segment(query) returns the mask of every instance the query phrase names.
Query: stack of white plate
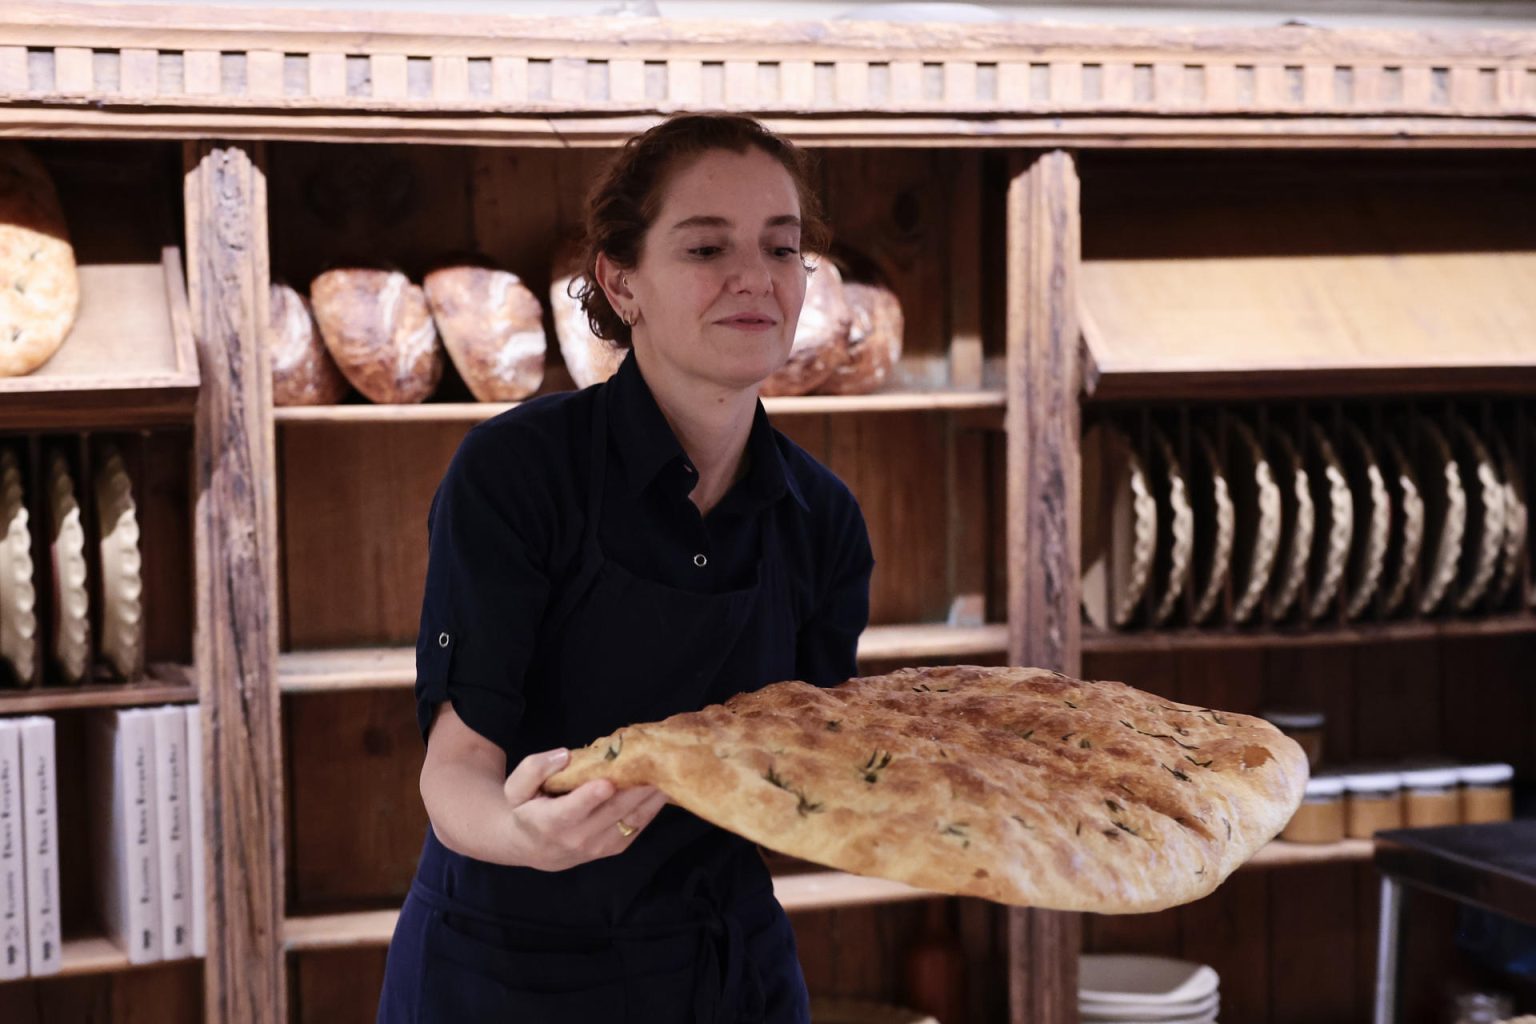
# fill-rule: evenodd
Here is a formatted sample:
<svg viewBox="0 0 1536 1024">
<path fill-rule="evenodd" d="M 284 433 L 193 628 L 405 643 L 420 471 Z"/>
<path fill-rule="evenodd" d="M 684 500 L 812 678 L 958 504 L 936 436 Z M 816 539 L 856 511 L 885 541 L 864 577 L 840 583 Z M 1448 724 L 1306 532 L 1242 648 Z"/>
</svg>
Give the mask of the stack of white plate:
<svg viewBox="0 0 1536 1024">
<path fill-rule="evenodd" d="M 1219 1008 L 1219 977 L 1210 966 L 1162 957 L 1123 954 L 1119 955 L 1086 955 L 1081 958 L 1079 981 L 1081 1021 L 1086 1024 L 1216 1024 Z"/>
</svg>

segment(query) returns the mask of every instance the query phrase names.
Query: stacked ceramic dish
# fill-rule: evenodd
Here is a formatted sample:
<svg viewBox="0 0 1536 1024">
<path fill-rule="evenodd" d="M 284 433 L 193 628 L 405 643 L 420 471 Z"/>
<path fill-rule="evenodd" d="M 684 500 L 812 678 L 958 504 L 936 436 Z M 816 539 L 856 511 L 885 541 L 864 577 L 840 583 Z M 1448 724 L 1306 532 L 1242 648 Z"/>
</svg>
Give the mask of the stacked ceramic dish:
<svg viewBox="0 0 1536 1024">
<path fill-rule="evenodd" d="M 1163 411 L 1121 414 L 1089 422 L 1082 440 L 1082 590 L 1085 619 L 1102 629 L 1270 625 L 1306 629 L 1393 618 L 1492 613 L 1536 605 L 1526 479 L 1536 468 L 1536 422 L 1518 407 L 1451 405 L 1422 410 L 1330 407 L 1250 407 L 1172 414 Z"/>
<path fill-rule="evenodd" d="M 1128 954 L 1092 954 L 1081 957 L 1079 972 L 1079 999 L 1080 1019 L 1086 1024 L 1211 1024 L 1217 1021 L 1220 1001 L 1218 975 L 1211 967 L 1186 961 L 1154 956 Z"/>
</svg>

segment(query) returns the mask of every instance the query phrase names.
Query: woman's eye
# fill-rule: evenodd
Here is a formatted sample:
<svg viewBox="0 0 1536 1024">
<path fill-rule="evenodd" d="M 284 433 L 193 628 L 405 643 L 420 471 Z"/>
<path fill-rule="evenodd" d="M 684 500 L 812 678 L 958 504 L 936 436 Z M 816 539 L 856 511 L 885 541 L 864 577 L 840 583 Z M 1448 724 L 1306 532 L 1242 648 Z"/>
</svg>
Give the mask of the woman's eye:
<svg viewBox="0 0 1536 1024">
<path fill-rule="evenodd" d="M 780 246 L 782 247 L 774 247 L 772 251 L 775 257 L 782 260 L 787 260 L 797 255 L 799 251 L 797 247 Z"/>
<path fill-rule="evenodd" d="M 722 251 L 720 246 L 701 246 L 688 249 L 688 252 L 692 255 L 701 258 L 710 258 Z"/>
</svg>

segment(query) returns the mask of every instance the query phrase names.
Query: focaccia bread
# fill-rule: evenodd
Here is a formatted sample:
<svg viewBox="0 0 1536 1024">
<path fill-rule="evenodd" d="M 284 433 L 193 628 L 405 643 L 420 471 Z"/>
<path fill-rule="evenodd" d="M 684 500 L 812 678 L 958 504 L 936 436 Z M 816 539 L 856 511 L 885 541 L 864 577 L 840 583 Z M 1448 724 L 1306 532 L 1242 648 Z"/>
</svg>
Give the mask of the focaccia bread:
<svg viewBox="0 0 1536 1024">
<path fill-rule="evenodd" d="M 817 390 L 849 359 L 848 344 L 853 315 L 846 299 L 840 273 L 830 259 L 823 258 L 816 262 L 816 271 L 809 276 L 805 297 L 788 361 L 764 382 L 760 391 L 762 397 L 807 395 Z"/>
<path fill-rule="evenodd" d="M 482 402 L 505 402 L 521 400 L 537 391 L 543 380 L 547 344 L 543 326 L 543 314 L 538 300 L 516 274 L 490 267 L 462 263 L 441 267 L 426 275 L 423 283 L 430 310 L 451 359 L 476 399 Z"/>
<path fill-rule="evenodd" d="M 615 373 L 629 350 L 599 337 L 592 332 L 587 315 L 580 302 L 571 293 L 571 287 L 581 269 L 573 255 L 567 254 L 557 260 L 555 273 L 550 288 L 552 316 L 562 357 L 577 389 L 605 381 Z"/>
<path fill-rule="evenodd" d="M 352 267 L 331 269 L 317 276 L 311 284 L 310 297 L 314 315 L 328 349 L 348 381 L 371 400 L 383 404 L 404 404 L 421 402 L 435 390 L 443 371 L 443 352 L 422 289 L 397 270 Z"/>
<path fill-rule="evenodd" d="M 273 373 L 273 401 L 276 406 L 330 405 L 339 402 L 349 390 L 349 384 L 331 356 L 319 334 L 307 299 L 285 282 L 272 281 L 269 293 L 269 320 L 265 336 Z"/>
<path fill-rule="evenodd" d="M 852 315 L 847 344 L 848 360 L 837 367 L 817 391 L 822 394 L 837 395 L 867 394 L 877 390 L 884 384 L 892 367 L 900 358 L 903 343 L 904 319 L 900 301 L 890 289 L 881 284 L 844 280 L 843 291 Z"/>
<path fill-rule="evenodd" d="M 57 192 L 45 168 L 20 143 L 0 143 L 0 377 L 27 375 L 46 363 L 62 345 L 74 323 L 79 303 L 79 286 L 74 255 Z"/>
<path fill-rule="evenodd" d="M 1279 832 L 1301 801 L 1309 769 L 1301 747 L 1261 719 L 1175 703 L 1117 682 L 1086 682 L 1038 669 L 957 667 L 902 670 L 825 689 L 788 681 L 659 722 L 632 725 L 577 751 L 544 788 L 559 794 L 597 777 L 625 786 L 651 783 L 692 813 L 777 851 L 854 873 L 884 877 L 931 890 L 1043 908 L 1110 913 L 1154 911 L 1201 898 Z"/>
</svg>

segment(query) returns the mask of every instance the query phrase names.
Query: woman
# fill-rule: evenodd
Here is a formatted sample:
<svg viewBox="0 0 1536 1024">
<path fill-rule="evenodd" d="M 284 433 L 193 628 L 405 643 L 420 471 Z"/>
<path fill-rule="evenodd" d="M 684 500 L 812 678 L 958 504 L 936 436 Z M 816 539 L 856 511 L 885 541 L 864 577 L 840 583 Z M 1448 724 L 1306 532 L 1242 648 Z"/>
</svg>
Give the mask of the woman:
<svg viewBox="0 0 1536 1024">
<path fill-rule="evenodd" d="M 629 141 L 590 198 L 583 304 L 597 334 L 632 350 L 608 383 L 534 400 L 471 430 L 435 495 L 429 521 L 430 555 L 418 650 L 417 708 L 427 747 L 420 788 L 432 824 L 388 954 L 380 1022 L 808 1022 L 807 997 L 791 931 L 757 847 L 667 803 L 658 790 L 593 781 L 562 797 L 541 796 L 541 783 L 566 763 L 568 750 L 625 725 L 695 709 L 785 678 L 832 685 L 854 674 L 856 639 L 867 623 L 871 552 L 858 504 L 835 476 L 771 427 L 758 399 L 759 385 L 788 359 L 809 273 L 801 248 L 825 251 L 827 239 L 801 153 L 747 117 L 690 115 L 672 119 Z"/>
</svg>

